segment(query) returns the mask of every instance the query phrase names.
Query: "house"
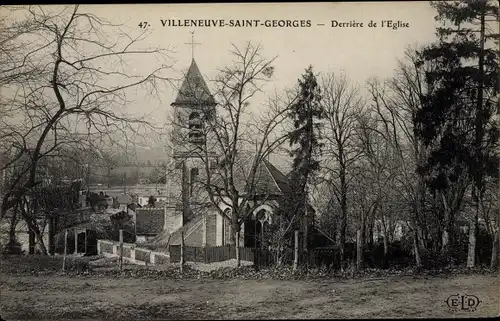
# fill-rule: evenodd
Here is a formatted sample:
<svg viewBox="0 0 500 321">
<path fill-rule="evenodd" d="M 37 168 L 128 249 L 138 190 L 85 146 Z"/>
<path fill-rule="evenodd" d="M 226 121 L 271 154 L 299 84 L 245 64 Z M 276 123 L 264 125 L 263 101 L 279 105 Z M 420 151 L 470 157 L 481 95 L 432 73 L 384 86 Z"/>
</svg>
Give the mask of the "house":
<svg viewBox="0 0 500 321">
<path fill-rule="evenodd" d="M 231 225 L 226 216 L 220 212 L 229 213 L 231 209 L 227 202 L 221 201 L 218 209 L 211 203 L 204 188 L 196 188 L 196 182 L 202 180 L 204 161 L 191 152 L 205 138 L 198 132 L 203 126 L 204 112 L 214 109 L 217 105 L 202 76 L 194 57 L 175 100 L 171 105 L 176 122 L 173 127 L 173 141 L 172 162 L 167 170 L 166 201 L 164 208 L 143 208 L 137 211 L 136 229 L 142 240 L 155 244 L 180 244 L 182 232 L 184 236 L 185 244 L 189 246 L 219 246 L 228 244 L 231 233 Z M 243 221 L 240 231 L 240 246 L 251 247 L 260 246 L 266 227 L 273 223 L 273 217 L 281 198 L 290 191 L 289 178 L 268 160 L 263 160 L 257 165 L 256 182 L 252 194 L 253 203 L 248 205 L 252 207 L 256 206 L 251 215 Z M 209 166 L 217 166 L 219 161 L 218 155 L 209 150 Z M 245 176 L 236 183 L 240 191 L 248 191 Z M 310 207 L 308 225 L 312 225 L 315 211 Z M 188 138 L 188 144 L 185 139 L 176 141 L 176 137 Z"/>
<path fill-rule="evenodd" d="M 166 213 L 166 207 L 160 208 L 143 207 L 137 209 L 135 218 L 136 238 L 136 243 L 144 243 L 149 241 L 154 238 L 158 235 L 162 233 L 165 229 L 169 230 L 165 224 L 167 224 Z"/>
<path fill-rule="evenodd" d="M 167 199 L 167 197 L 166 196 L 156 195 L 140 195 L 142 196 L 138 196 L 138 204 L 144 207 L 144 206 L 148 206 L 150 197 L 153 196 L 155 199 L 156 200 L 155 205 L 157 207 L 163 207 L 157 204 L 161 202 L 165 203 Z"/>
</svg>

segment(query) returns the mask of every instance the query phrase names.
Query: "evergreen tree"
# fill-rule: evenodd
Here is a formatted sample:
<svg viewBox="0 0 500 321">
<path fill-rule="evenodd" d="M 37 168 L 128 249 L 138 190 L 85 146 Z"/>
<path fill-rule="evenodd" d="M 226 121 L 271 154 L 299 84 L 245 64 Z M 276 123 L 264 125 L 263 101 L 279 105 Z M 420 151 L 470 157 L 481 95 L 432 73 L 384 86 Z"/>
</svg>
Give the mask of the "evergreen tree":
<svg viewBox="0 0 500 321">
<path fill-rule="evenodd" d="M 299 83 L 299 98 L 296 103 L 291 106 L 290 116 L 294 123 L 294 130 L 290 133 L 289 138 L 290 145 L 295 146 L 292 150 L 291 155 L 293 158 L 293 167 L 290 176 L 293 186 L 297 187 L 296 192 L 303 194 L 305 193 L 306 184 L 312 179 L 319 168 L 319 160 L 317 159 L 322 145 L 319 132 L 320 126 L 319 120 L 324 118 L 323 109 L 321 105 L 321 94 L 320 89 L 313 71 L 312 66 L 309 66 Z"/>
<path fill-rule="evenodd" d="M 293 166 L 289 175 L 291 190 L 284 196 L 277 214 L 280 223 L 274 226 L 279 229 L 278 237 L 284 240 L 285 247 L 293 245 L 292 239 L 294 230 L 299 228 L 305 224 L 304 217 L 306 210 L 308 196 L 307 189 L 307 184 L 311 182 L 319 168 L 319 154 L 322 144 L 320 141 L 320 121 L 324 116 L 323 110 L 321 104 L 321 94 L 320 89 L 313 71 L 313 67 L 309 66 L 298 82 L 298 94 L 296 102 L 291 107 L 289 116 L 293 123 L 293 128 L 289 135 L 289 143 L 292 148 L 291 153 L 291 157 L 293 157 Z"/>
<path fill-rule="evenodd" d="M 466 1 L 442 1 L 432 2 L 432 6 L 437 9 L 438 14 L 435 18 L 443 25 L 437 29 L 438 42 L 427 47 L 419 53 L 422 63 L 432 61 L 435 68 L 425 74 L 430 90 L 423 100 L 423 107 L 416 116 L 417 133 L 432 150 L 425 167 L 420 169 L 420 173 L 427 177 L 431 190 L 435 192 L 448 188 L 463 175 L 469 175 L 473 184 L 473 197 L 479 211 L 479 203 L 484 193 L 486 177 L 498 177 L 498 160 L 495 149 L 498 138 L 498 126 L 492 118 L 498 103 L 498 54 L 495 50 L 498 46 L 498 28 L 493 32 L 489 26 L 489 18 L 498 18 L 498 7 L 495 1 L 483 0 L 470 0 Z M 468 266 L 474 266 L 474 255 L 470 251 Z M 471 249 L 475 249 L 475 240 L 471 239 Z M 474 221 L 477 225 L 478 211 L 476 211 Z"/>
</svg>

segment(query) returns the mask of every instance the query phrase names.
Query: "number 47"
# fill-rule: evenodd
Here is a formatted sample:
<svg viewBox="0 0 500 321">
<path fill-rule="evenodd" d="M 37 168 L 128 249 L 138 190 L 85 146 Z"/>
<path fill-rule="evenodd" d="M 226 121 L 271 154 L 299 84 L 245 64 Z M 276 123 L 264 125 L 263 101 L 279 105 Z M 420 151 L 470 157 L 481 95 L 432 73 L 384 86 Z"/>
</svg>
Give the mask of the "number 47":
<svg viewBox="0 0 500 321">
<path fill-rule="evenodd" d="M 148 22 L 140 22 L 138 26 L 141 28 L 145 28 L 149 25 Z"/>
</svg>

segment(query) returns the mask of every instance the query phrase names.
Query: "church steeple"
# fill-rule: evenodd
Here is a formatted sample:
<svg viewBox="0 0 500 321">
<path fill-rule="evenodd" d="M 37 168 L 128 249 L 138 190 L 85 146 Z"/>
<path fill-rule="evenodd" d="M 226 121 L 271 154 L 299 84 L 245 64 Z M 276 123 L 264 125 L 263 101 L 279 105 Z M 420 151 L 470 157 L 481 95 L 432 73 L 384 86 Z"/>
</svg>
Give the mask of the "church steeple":
<svg viewBox="0 0 500 321">
<path fill-rule="evenodd" d="M 184 107 L 182 106 L 190 107 L 194 107 L 202 105 L 206 106 L 209 105 L 216 105 L 215 100 L 210 92 L 206 83 L 202 76 L 194 58 L 193 57 L 191 64 L 185 77 L 175 100 L 171 105 L 175 107 Z"/>
</svg>

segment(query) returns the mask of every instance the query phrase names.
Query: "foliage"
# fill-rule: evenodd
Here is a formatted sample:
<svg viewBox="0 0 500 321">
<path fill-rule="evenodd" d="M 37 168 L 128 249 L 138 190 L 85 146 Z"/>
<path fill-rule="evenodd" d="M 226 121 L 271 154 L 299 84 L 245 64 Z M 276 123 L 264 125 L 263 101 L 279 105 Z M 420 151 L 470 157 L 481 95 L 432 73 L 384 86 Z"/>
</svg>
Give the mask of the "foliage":
<svg viewBox="0 0 500 321">
<path fill-rule="evenodd" d="M 433 148 L 426 165 L 422 170 L 430 176 L 431 187 L 438 190 L 447 188 L 450 184 L 454 184 L 466 172 L 472 177 L 478 195 L 483 193 L 485 176 L 497 176 L 498 158 L 493 151 L 499 136 L 498 126 L 492 120 L 492 116 L 496 110 L 498 101 L 498 56 L 494 47 L 488 48 L 488 40 L 498 38 L 498 33 L 487 33 L 485 17 L 489 15 L 496 17 L 499 8 L 490 1 L 447 2 L 434 2 L 433 6 L 438 10 L 437 18 L 444 26 L 437 29 L 439 42 L 428 46 L 419 53 L 421 61 L 433 61 L 435 68 L 425 73 L 427 83 L 431 89 L 424 98 L 423 108 L 416 115 L 418 134 L 428 146 L 432 144 Z M 478 23 L 480 30 L 471 23 Z M 447 21 L 451 22 L 451 26 L 445 26 Z"/>
<path fill-rule="evenodd" d="M 271 246 L 282 252 L 275 254 L 281 256 L 286 255 L 293 243 L 293 231 L 299 229 L 301 225 L 309 224 L 305 215 L 309 206 L 307 185 L 314 181 L 315 176 L 320 168 L 319 160 L 322 144 L 320 140 L 320 122 L 324 115 L 321 103 L 321 91 L 312 67 L 310 65 L 298 81 L 298 88 L 295 101 L 291 104 L 288 116 L 292 121 L 293 127 L 288 134 L 289 145 L 293 148 L 290 155 L 293 159 L 292 169 L 289 175 L 290 188 L 280 201 L 280 205 L 275 214 L 277 219 L 268 232 L 271 237 Z"/>
</svg>

